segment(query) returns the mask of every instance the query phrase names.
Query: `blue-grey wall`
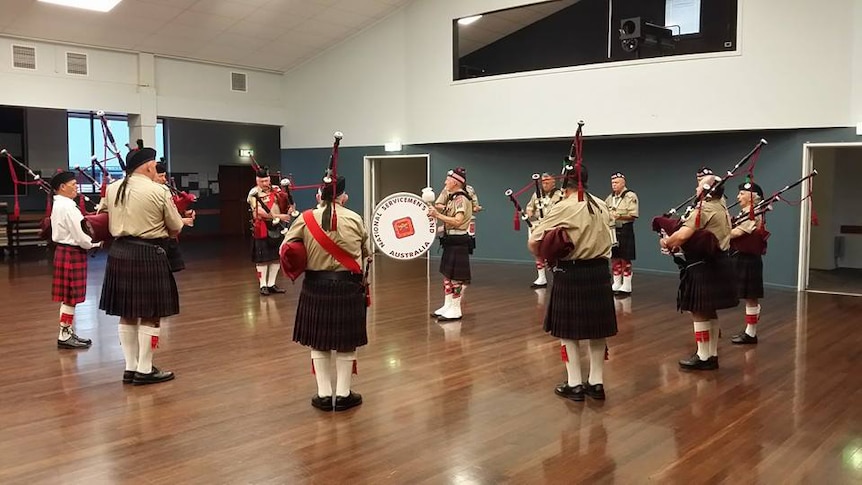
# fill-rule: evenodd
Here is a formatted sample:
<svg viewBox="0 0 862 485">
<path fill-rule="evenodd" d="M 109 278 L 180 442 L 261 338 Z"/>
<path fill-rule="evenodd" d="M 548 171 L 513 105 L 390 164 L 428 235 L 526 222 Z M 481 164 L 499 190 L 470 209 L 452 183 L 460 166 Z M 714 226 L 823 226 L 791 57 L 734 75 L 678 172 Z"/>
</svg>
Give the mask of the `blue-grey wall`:
<svg viewBox="0 0 862 485">
<path fill-rule="evenodd" d="M 801 177 L 802 146 L 806 142 L 862 141 L 851 128 L 744 132 L 657 136 L 633 138 L 597 138 L 584 140 L 584 160 L 590 171 L 590 191 L 604 198 L 610 191 L 609 174 L 619 170 L 626 174 L 629 187 L 639 194 L 641 219 L 635 224 L 639 255 L 634 266 L 640 270 L 675 272 L 676 268 L 668 257 L 659 254 L 656 235 L 650 231 L 649 220 L 685 200 L 695 190 L 694 172 L 704 164 L 719 172 L 726 172 L 763 137 L 769 141 L 756 164 L 756 179 L 770 194 Z M 532 173 L 541 171 L 558 172 L 571 144 L 570 140 L 485 143 L 466 143 L 405 146 L 402 154 L 431 154 L 431 178 L 438 192 L 447 170 L 455 166 L 466 166 L 469 183 L 476 189 L 485 210 L 478 216 L 476 259 L 530 262 L 531 258 L 526 249 L 526 232 L 513 232 L 513 208 L 503 192 L 510 187 L 516 190 L 528 183 Z M 799 208 L 780 203 L 768 217 L 769 251 L 765 258 L 765 280 L 772 285 L 795 287 L 797 273 Z M 327 165 L 331 148 L 282 150 L 282 170 L 293 173 L 298 184 L 319 183 Z M 352 209 L 363 213 L 362 156 L 384 154 L 382 147 L 349 147 L 340 150 L 339 172 L 347 177 Z M 313 190 L 297 195 L 300 207 L 310 207 L 314 202 Z M 800 199 L 800 192 L 797 188 L 786 195 L 791 199 Z M 729 199 L 735 198 L 737 182 L 728 192 Z M 522 206 L 527 200 L 526 193 L 522 198 Z"/>
</svg>

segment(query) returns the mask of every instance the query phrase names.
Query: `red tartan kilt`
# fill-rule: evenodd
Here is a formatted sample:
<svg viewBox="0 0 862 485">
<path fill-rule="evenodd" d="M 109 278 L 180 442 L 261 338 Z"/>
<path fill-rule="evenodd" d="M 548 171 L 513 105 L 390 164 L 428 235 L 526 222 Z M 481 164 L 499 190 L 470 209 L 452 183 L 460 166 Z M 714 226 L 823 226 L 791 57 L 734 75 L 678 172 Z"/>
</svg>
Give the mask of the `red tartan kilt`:
<svg viewBox="0 0 862 485">
<path fill-rule="evenodd" d="M 53 261 L 54 266 L 52 288 L 52 295 L 53 301 L 63 302 L 68 305 L 74 305 L 84 302 L 86 298 L 87 274 L 87 251 L 78 247 L 58 244 L 55 249 Z"/>
</svg>

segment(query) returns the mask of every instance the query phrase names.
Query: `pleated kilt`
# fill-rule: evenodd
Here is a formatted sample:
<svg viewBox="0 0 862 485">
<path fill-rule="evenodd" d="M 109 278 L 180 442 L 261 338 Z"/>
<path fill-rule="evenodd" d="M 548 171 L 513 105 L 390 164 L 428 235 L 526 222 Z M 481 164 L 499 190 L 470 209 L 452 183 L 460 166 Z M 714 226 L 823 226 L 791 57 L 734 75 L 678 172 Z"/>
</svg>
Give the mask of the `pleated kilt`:
<svg viewBox="0 0 862 485">
<path fill-rule="evenodd" d="M 68 305 L 74 305 L 84 302 L 86 298 L 87 272 L 88 263 L 86 250 L 76 246 L 57 244 L 54 252 L 53 263 L 52 301 L 62 302 Z"/>
<path fill-rule="evenodd" d="M 443 247 L 443 253 L 439 270 L 442 275 L 448 279 L 462 282 L 469 285 L 471 281 L 470 252 L 471 237 L 468 235 L 446 235 L 441 243 Z"/>
<path fill-rule="evenodd" d="M 588 260 L 560 261 L 555 269 L 551 290 L 551 297 L 547 309 L 543 327 L 545 331 L 558 338 L 578 340 L 606 338 L 617 334 L 617 322 L 608 259 L 599 258 Z"/>
<path fill-rule="evenodd" d="M 366 327 L 366 304 L 365 289 L 362 283 L 362 276 L 346 271 L 314 271 L 306 270 L 297 308 L 293 336 L 293 341 L 317 350 L 330 350 L 349 352 L 368 343 Z"/>
<path fill-rule="evenodd" d="M 147 318 L 152 319 L 170 316 L 179 313 L 179 297 L 176 283 L 171 270 L 166 250 L 162 246 L 167 241 L 121 237 L 114 241 L 109 251 L 99 307 L 108 314 L 128 318 Z"/>
<path fill-rule="evenodd" d="M 703 313 L 723 309 L 736 307 L 739 300 L 737 294 L 737 279 L 732 260 L 726 251 L 709 260 L 690 261 L 680 270 L 680 281 L 677 299 L 677 310 Z"/>
<path fill-rule="evenodd" d="M 764 294 L 763 281 L 763 264 L 761 256 L 737 252 L 733 257 L 734 267 L 736 273 L 737 287 L 737 291 L 739 299 L 746 299 L 763 298 Z"/>
<path fill-rule="evenodd" d="M 185 269 L 185 266 L 183 257 L 179 247 L 179 241 L 175 238 L 169 238 L 164 245 L 167 255 L 170 267 L 172 272 L 176 272 Z"/>
<path fill-rule="evenodd" d="M 636 259 L 635 236 L 633 228 L 633 223 L 626 223 L 619 227 L 615 228 L 618 245 L 612 249 L 612 258 L 633 261 Z"/>
<path fill-rule="evenodd" d="M 254 263 L 265 263 L 278 262 L 280 258 L 279 249 L 284 237 L 276 239 L 275 238 L 255 239 L 257 238 L 252 239 L 252 252 L 251 256 Z"/>
</svg>

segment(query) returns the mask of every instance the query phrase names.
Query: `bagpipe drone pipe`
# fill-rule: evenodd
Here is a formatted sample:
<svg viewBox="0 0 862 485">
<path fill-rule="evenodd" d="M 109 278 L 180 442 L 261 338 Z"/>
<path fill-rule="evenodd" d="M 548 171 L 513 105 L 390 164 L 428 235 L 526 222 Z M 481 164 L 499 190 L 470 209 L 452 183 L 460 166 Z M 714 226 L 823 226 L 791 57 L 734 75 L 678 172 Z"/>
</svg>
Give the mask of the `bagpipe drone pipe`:
<svg viewBox="0 0 862 485">
<path fill-rule="evenodd" d="M 784 187 L 770 196 L 751 206 L 749 210 L 741 213 L 731 220 L 731 227 L 736 228 L 747 220 L 752 220 L 760 217 L 761 221 L 752 233 L 746 233 L 731 240 L 730 244 L 733 251 L 753 255 L 765 255 L 767 250 L 767 241 L 770 235 L 765 224 L 765 214 L 774 209 L 774 204 L 779 201 L 785 200 L 781 195 L 789 190 L 798 186 L 808 180 L 812 180 L 818 173 L 814 169 L 811 173 Z M 809 191 L 800 201 L 810 198 L 813 192 L 809 187 Z"/>
<path fill-rule="evenodd" d="M 758 156 L 763 146 L 767 145 L 767 140 L 761 139 L 750 152 L 749 152 L 728 171 L 724 177 L 715 176 L 715 183 L 705 184 L 700 187 L 700 193 L 692 196 L 685 201 L 661 215 L 653 218 L 651 228 L 662 237 L 670 236 L 680 229 L 688 217 L 697 217 L 695 227 L 699 227 L 700 213 L 700 207 L 703 202 L 721 194 L 725 184 L 736 175 L 740 168 Z M 721 251 L 718 241 L 711 232 L 698 229 L 680 248 L 686 256 L 695 260 L 711 258 Z M 687 208 L 682 215 L 677 214 L 683 207 Z M 705 175 L 716 175 L 710 172 Z"/>
<path fill-rule="evenodd" d="M 10 169 L 14 190 L 14 208 L 11 217 L 13 221 L 18 220 L 20 216 L 20 210 L 17 186 L 22 185 L 35 185 L 46 194 L 46 207 L 45 214 L 40 222 L 39 238 L 51 242 L 51 214 L 53 197 L 54 193 L 50 183 L 34 172 L 25 164 L 11 155 L 6 149 L 1 149 L 0 155 L 5 155 Z M 89 197 L 83 194 L 77 194 L 78 205 L 84 217 L 81 228 L 96 242 L 106 242 L 110 240 L 107 222 L 107 214 L 99 214 L 94 212 L 95 208 Z M 18 180 L 15 167 L 20 167 L 32 180 Z"/>
</svg>

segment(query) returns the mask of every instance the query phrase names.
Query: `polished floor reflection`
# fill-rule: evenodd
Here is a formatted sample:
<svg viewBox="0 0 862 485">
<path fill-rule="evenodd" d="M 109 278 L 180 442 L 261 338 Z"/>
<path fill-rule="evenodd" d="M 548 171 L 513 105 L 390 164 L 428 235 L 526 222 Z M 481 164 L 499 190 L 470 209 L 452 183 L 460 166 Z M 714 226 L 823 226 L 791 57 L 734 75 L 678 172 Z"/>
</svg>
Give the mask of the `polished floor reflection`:
<svg viewBox="0 0 862 485">
<path fill-rule="evenodd" d="M 284 282 L 289 294 L 260 298 L 245 245 L 189 246 L 186 270 L 178 274 L 183 312 L 165 323 L 155 364 L 178 373 L 176 380 L 155 386 L 125 387 L 120 381 L 123 368 L 116 321 L 97 310 L 104 258 L 92 260 L 88 301 L 78 308 L 78 333 L 95 341 L 88 351 L 61 351 L 55 348 L 57 309 L 50 301 L 50 272 L 46 261 L 0 265 L 2 365 L 0 369 L 0 483 L 141 483 L 145 484 L 282 483 L 622 483 L 860 483 L 862 472 L 862 298 L 767 291 L 756 347 L 732 347 L 728 338 L 743 327 L 743 309 L 721 312 L 720 371 L 685 373 L 675 363 L 694 347 L 690 320 L 675 311 L 676 276 L 635 274 L 634 296 L 618 302 L 620 335 L 610 340 L 610 357 L 604 370 L 608 401 L 569 402 L 554 395 L 553 387 L 565 377 L 556 341 L 541 331 L 545 293 L 527 288 L 535 276 L 531 265 L 475 264 L 473 285 L 466 290 L 462 323 L 438 324 L 426 316 L 441 303 L 440 278 L 432 266 L 429 283 L 425 261 L 399 262 L 380 258 L 375 267 L 373 305 L 369 312 L 369 345 L 361 350 L 355 387 L 366 403 L 346 413 L 322 413 L 308 404 L 315 389 L 308 350 L 290 341 L 298 287 Z"/>
</svg>

